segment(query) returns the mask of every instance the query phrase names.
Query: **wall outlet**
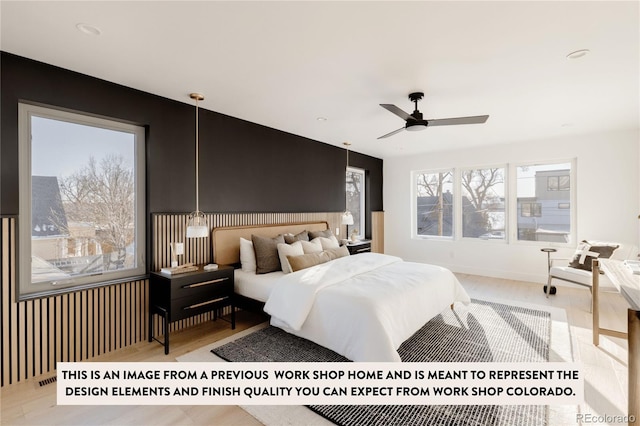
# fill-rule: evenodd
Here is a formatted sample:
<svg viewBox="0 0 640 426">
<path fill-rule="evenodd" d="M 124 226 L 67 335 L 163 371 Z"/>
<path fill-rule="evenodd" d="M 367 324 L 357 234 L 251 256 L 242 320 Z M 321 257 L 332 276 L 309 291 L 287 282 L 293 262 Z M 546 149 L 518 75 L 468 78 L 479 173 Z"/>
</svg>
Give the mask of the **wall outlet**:
<svg viewBox="0 0 640 426">
<path fill-rule="evenodd" d="M 340 235 L 340 229 L 341 228 L 337 227 L 335 229 L 335 235 L 338 236 Z"/>
</svg>

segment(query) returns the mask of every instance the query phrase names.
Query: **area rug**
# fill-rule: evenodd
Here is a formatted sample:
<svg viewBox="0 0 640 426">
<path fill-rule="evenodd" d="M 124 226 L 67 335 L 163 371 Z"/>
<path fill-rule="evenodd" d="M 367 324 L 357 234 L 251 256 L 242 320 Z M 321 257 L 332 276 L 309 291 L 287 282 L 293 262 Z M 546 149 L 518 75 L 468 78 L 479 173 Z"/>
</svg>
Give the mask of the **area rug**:
<svg viewBox="0 0 640 426">
<path fill-rule="evenodd" d="M 549 360 L 549 340 L 551 328 L 551 317 L 548 312 L 477 300 L 466 308 L 464 318 L 455 310 L 448 310 L 431 320 L 410 338 L 402 344 L 398 351 L 403 362 L 543 362 Z M 547 425 L 547 410 L 545 406 L 488 406 L 420 405 L 416 406 L 390 405 L 345 406 L 341 405 L 314 405 L 309 408 L 336 424 L 345 426 L 370 425 Z M 274 327 L 269 326 L 211 351 L 218 356 L 232 362 L 349 362 L 346 358 L 314 343 L 294 336 Z"/>
</svg>

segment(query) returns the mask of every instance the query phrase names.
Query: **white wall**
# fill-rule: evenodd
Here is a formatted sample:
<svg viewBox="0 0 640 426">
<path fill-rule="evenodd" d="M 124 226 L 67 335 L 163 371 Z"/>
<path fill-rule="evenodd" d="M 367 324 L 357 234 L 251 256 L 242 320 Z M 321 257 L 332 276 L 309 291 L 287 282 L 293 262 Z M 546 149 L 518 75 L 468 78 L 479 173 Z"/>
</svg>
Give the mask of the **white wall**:
<svg viewBox="0 0 640 426">
<path fill-rule="evenodd" d="M 388 158 L 384 159 L 385 253 L 399 256 L 407 260 L 442 265 L 456 272 L 537 282 L 546 282 L 546 254 L 540 252 L 541 243 L 505 243 L 500 241 L 468 240 L 449 241 L 412 239 L 412 203 L 411 172 L 415 170 L 450 168 L 556 160 L 577 159 L 577 238 L 624 242 L 639 245 L 638 214 L 640 210 L 639 141 L 640 135 L 638 131 L 610 133 L 593 134 L 464 150 L 436 152 L 417 156 Z M 573 247 L 559 249 L 557 257 L 572 257 Z M 426 137 L 424 143 L 435 143 Z"/>
</svg>

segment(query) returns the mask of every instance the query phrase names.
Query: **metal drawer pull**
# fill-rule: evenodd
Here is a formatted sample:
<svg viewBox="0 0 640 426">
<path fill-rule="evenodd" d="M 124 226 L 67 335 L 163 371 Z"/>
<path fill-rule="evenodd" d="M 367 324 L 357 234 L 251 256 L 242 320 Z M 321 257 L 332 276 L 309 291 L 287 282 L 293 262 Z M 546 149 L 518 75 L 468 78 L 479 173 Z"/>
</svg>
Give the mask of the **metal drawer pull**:
<svg viewBox="0 0 640 426">
<path fill-rule="evenodd" d="M 358 249 L 357 252 L 362 252 L 369 251 L 371 250 L 369 247 L 367 248 Z"/>
<path fill-rule="evenodd" d="M 183 310 L 193 309 L 221 301 L 227 298 L 228 297 L 220 297 L 222 298 L 215 299 L 208 301 L 196 304 L 191 305 L 183 308 Z"/>
<path fill-rule="evenodd" d="M 228 277 L 224 277 L 219 279 L 202 282 L 193 284 L 186 285 L 181 288 L 194 288 L 202 286 L 216 283 L 228 280 Z"/>
</svg>

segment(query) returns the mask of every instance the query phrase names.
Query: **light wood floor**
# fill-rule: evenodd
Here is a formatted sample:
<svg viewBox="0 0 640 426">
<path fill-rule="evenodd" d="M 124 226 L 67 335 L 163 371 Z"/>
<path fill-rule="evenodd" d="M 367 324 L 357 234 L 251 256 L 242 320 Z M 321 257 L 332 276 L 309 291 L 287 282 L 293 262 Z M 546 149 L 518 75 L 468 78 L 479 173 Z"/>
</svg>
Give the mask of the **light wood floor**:
<svg viewBox="0 0 640 426">
<path fill-rule="evenodd" d="M 590 295 L 588 289 L 559 287 L 558 294 L 546 299 L 540 284 L 458 274 L 459 279 L 472 298 L 487 300 L 498 299 L 558 307 L 566 310 L 574 345 L 573 349 L 576 359 L 582 363 L 585 375 L 585 400 L 580 409 L 582 413 L 597 415 L 625 415 L 627 404 L 627 341 L 602 335 L 600 347 L 594 347 L 591 343 L 591 315 L 589 311 Z M 1 397 L 0 425 L 92 425 L 96 424 L 121 425 L 259 425 L 260 423 L 240 408 L 235 406 L 56 406 L 56 385 L 52 384 L 41 387 L 37 383 L 45 377 L 39 377 L 2 388 Z M 177 357 L 262 322 L 262 316 L 245 312 L 238 312 L 236 331 L 230 330 L 229 324 L 222 321 L 208 322 L 171 334 L 171 354 L 165 357 L 162 347 L 155 342 L 151 343 L 144 342 L 94 359 L 94 361 L 173 361 Z M 601 297 L 601 327 L 626 331 L 626 303 L 619 294 L 605 292 Z"/>
</svg>

